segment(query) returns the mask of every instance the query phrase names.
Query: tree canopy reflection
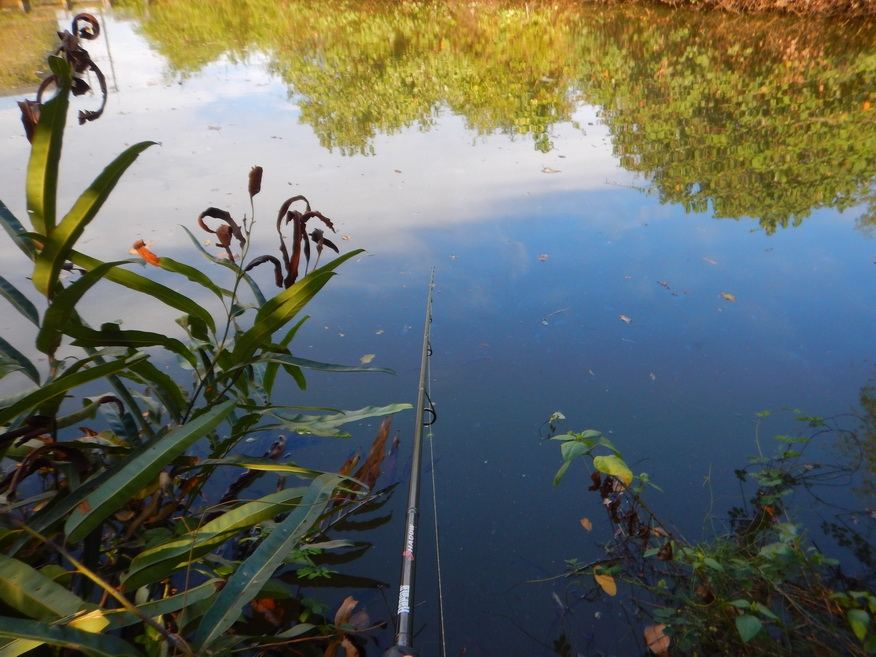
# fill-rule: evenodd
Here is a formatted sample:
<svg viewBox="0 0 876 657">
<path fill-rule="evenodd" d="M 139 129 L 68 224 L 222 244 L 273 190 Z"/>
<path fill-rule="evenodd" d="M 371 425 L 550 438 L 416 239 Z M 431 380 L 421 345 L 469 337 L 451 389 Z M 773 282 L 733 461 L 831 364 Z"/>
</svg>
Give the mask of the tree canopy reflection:
<svg viewBox="0 0 876 657">
<path fill-rule="evenodd" d="M 680 203 L 689 211 L 712 211 L 716 217 L 756 217 L 766 231 L 797 223 L 821 206 L 845 208 L 865 202 L 875 205 L 872 184 L 876 170 L 876 28 L 789 19 L 744 17 L 632 7 L 582 6 L 574 3 L 418 2 L 288 2 L 217 0 L 207 6 L 183 0 L 153 2 L 141 18 L 143 33 L 180 74 L 192 73 L 224 53 L 235 60 L 255 51 L 267 53 L 271 69 L 283 79 L 301 109 L 301 120 L 312 126 L 323 146 L 349 154 L 372 153 L 374 137 L 417 125 L 426 130 L 445 108 L 462 117 L 473 132 L 529 136 L 538 150 L 550 151 L 552 129 L 571 120 L 580 103 L 597 104 L 612 134 L 615 152 L 624 167 L 648 176 L 664 201 Z"/>
</svg>

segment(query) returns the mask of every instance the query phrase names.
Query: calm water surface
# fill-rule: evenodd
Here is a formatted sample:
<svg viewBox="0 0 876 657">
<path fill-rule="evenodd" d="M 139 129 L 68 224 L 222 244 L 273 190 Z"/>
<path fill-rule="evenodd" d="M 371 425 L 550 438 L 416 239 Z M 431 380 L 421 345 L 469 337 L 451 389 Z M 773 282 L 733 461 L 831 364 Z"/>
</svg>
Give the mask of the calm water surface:
<svg viewBox="0 0 876 657">
<path fill-rule="evenodd" d="M 245 177 L 254 163 L 265 167 L 253 254 L 274 250 L 273 213 L 285 197 L 301 193 L 336 222 L 342 248 L 364 247 L 368 253 L 349 264 L 310 308 L 311 318 L 297 338 L 297 355 L 353 364 L 366 354 L 398 375 L 310 376 L 308 392 L 288 391 L 293 403 L 353 407 L 414 400 L 427 278 L 437 265 L 432 393 L 441 419 L 435 427 L 436 466 L 449 650 L 473 655 L 634 654 L 643 649 L 608 605 L 580 601 L 588 586 L 526 583 L 563 571 L 565 558 L 595 559 L 609 530 L 580 470 L 553 489 L 559 449 L 538 437 L 545 418 L 559 408 L 573 428 L 597 427 L 610 433 L 636 471 L 647 470 L 663 489 L 652 503 L 690 536 L 698 535 L 711 508 L 718 519 L 739 496 L 732 470 L 754 452 L 754 414 L 766 408 L 779 412 L 762 427 L 764 435 L 794 430 L 791 408 L 825 416 L 857 410 L 862 389 L 874 380 L 876 173 L 876 50 L 873 30 L 808 22 L 556 5 L 273 3 L 153 3 L 101 15 L 107 36 L 89 49 L 112 83 L 107 115 L 94 125 L 69 127 L 62 173 L 65 206 L 125 144 L 152 138 L 162 145 L 143 154 L 88 232 L 82 247 L 96 257 L 119 260 L 140 237 L 158 254 L 206 267 L 182 230 L 207 205 L 227 208 L 238 217 L 249 211 Z M 396 584 L 403 501 L 397 494 L 383 510 L 387 523 L 347 534 L 374 547 L 340 571 Z M 0 196 L 21 218 L 27 148 L 13 95 L 0 99 Z M 425 655 L 438 652 L 431 509 L 425 510 L 416 602 L 417 643 Z M 170 320 L 147 302 L 109 287 L 87 306 L 91 323 L 122 319 L 126 326 L 165 331 Z M 292 441 L 291 459 L 313 467 L 337 467 L 356 448 L 366 448 L 376 427 L 369 424 L 347 441 Z M 27 270 L 15 248 L 0 249 L 1 271 L 24 289 Z M 394 593 L 358 591 L 374 619 L 387 618 Z M 4 313 L 0 331 L 27 354 L 30 332 Z M 409 456 L 412 413 L 395 418 L 402 437 L 401 467 Z M 347 590 L 325 589 L 319 594 L 335 605 Z M 596 526 L 590 535 L 577 522 L 591 516 Z M 260 454 L 270 437 L 244 448 Z M 814 504 L 813 520 L 833 513 Z"/>
</svg>

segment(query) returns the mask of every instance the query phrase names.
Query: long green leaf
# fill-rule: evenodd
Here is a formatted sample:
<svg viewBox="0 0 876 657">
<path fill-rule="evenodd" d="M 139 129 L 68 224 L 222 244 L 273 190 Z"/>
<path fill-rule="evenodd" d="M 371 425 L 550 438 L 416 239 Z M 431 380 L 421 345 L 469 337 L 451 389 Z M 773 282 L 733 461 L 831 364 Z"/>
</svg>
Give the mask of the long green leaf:
<svg viewBox="0 0 876 657">
<path fill-rule="evenodd" d="M 147 354 L 138 354 L 130 358 L 114 360 L 69 374 L 64 375 L 46 384 L 7 407 L 0 409 L 0 425 L 4 424 L 21 413 L 37 407 L 46 402 L 55 398 L 80 385 L 120 372 L 138 360 L 148 357 Z"/>
<path fill-rule="evenodd" d="M 36 232 L 48 236 L 55 226 L 56 216 L 56 199 L 58 183 L 58 171 L 67 112 L 71 80 L 69 64 L 62 58 L 53 56 L 49 58 L 49 63 L 55 78 L 58 90 L 55 96 L 40 107 L 40 119 L 34 131 L 27 173 L 26 187 L 27 209 L 33 226 Z"/>
<path fill-rule="evenodd" d="M 81 325 L 68 327 L 66 332 L 74 338 L 73 345 L 88 347 L 121 346 L 137 349 L 155 346 L 160 346 L 184 358 L 194 369 L 197 365 L 197 358 L 182 342 L 158 333 L 135 330 L 121 330 L 118 324 L 103 324 L 100 330 L 92 329 Z"/>
<path fill-rule="evenodd" d="M 149 361 L 141 361 L 129 369 L 154 389 L 156 394 L 170 415 L 175 421 L 181 418 L 185 410 L 187 403 L 185 395 L 181 388 L 172 377 L 160 370 Z"/>
<path fill-rule="evenodd" d="M 288 513 L 302 497 L 305 489 L 295 488 L 276 492 L 256 500 L 245 503 L 221 515 L 179 538 L 143 550 L 134 557 L 122 583 L 124 590 L 132 590 L 164 579 L 177 569 L 191 563 L 214 549 L 239 532 L 282 514 Z"/>
<path fill-rule="evenodd" d="M 199 462 L 191 467 L 196 468 L 212 466 L 232 466 L 267 472 L 275 472 L 287 474 L 294 474 L 306 477 L 313 478 L 327 473 L 291 463 L 285 463 L 266 458 L 249 457 L 242 455 L 230 455 L 219 459 L 207 459 Z"/>
<path fill-rule="evenodd" d="M 88 606 L 83 600 L 56 582 L 24 562 L 10 557 L 0 555 L 0 597 L 4 604 L 15 609 L 28 617 L 43 620 L 53 620 L 74 614 Z"/>
<path fill-rule="evenodd" d="M 271 362 L 266 365 L 262 379 L 262 386 L 266 394 L 270 397 L 279 367 L 279 363 Z M 310 317 L 306 316 L 301 319 L 288 331 L 278 345 L 286 349 L 301 327 Z M 297 374 L 293 369 L 290 374 L 296 381 L 302 390 L 306 388 L 306 381 L 302 381 L 304 375 L 300 373 L 300 369 L 294 366 L 297 370 Z"/>
<path fill-rule="evenodd" d="M 213 292 L 220 300 L 227 296 L 231 297 L 231 291 L 218 286 L 205 274 L 199 270 L 189 265 L 177 261 L 167 257 L 160 257 L 158 261 L 158 266 L 166 271 L 183 275 L 189 280 Z"/>
<path fill-rule="evenodd" d="M 211 262 L 224 267 L 232 271 L 236 275 L 240 273 L 238 265 L 218 258 L 209 253 L 187 227 L 181 226 L 200 253 Z M 260 288 L 253 278 L 248 274 L 244 272 L 242 275 L 243 280 L 248 284 L 259 305 L 264 304 L 266 300 Z"/>
<path fill-rule="evenodd" d="M 61 344 L 62 337 L 74 314 L 76 305 L 90 288 L 103 278 L 106 273 L 112 268 L 131 261 L 125 260 L 104 263 L 93 269 L 65 288 L 60 289 L 54 296 L 46 312 L 36 340 L 36 347 L 45 354 L 53 354 Z"/>
<path fill-rule="evenodd" d="M 334 414 L 324 415 L 287 414 L 275 411 L 266 411 L 266 413 L 278 419 L 280 423 L 276 425 L 272 424 L 260 426 L 260 429 L 279 427 L 302 434 L 308 434 L 320 436 L 341 437 L 348 435 L 338 431 L 338 428 L 346 424 L 373 417 L 378 417 L 393 414 L 413 407 L 407 402 L 378 407 L 370 406 L 355 410 L 343 411 Z"/>
<path fill-rule="evenodd" d="M 58 275 L 69 254 L 87 226 L 94 218 L 126 170 L 146 148 L 156 144 L 156 142 L 144 141 L 129 147 L 107 166 L 80 196 L 56 228 L 47 233 L 47 239 L 42 250 L 36 257 L 33 278 L 34 286 L 50 299 L 58 283 Z"/>
<path fill-rule="evenodd" d="M 202 319 L 212 331 L 215 331 L 215 323 L 211 314 L 205 309 L 186 296 L 139 274 L 120 268 L 115 268 L 106 273 L 106 279 L 134 290 L 148 295 L 164 303 L 185 313 Z M 73 250 L 68 257 L 75 265 L 89 271 L 103 263 L 99 260 Z"/>
<path fill-rule="evenodd" d="M 147 602 L 137 606 L 138 610 L 144 615 L 150 618 L 154 618 L 158 616 L 175 612 L 208 599 L 217 592 L 222 582 L 220 579 L 211 579 L 197 586 L 169 597 Z M 107 630 L 128 626 L 142 622 L 142 618 L 122 609 L 106 612 L 105 616 L 110 622 Z"/>
<path fill-rule="evenodd" d="M 321 371 L 334 372 L 359 372 L 382 373 L 395 374 L 394 370 L 386 368 L 372 367 L 361 365 L 343 365 L 327 363 L 306 359 L 284 354 L 265 353 L 252 362 L 257 363 L 273 363 L 293 365 L 301 368 Z"/>
<path fill-rule="evenodd" d="M 26 298 L 18 289 L 2 276 L 0 276 L 0 294 L 5 298 L 23 315 L 35 325 L 39 326 L 39 317 L 36 309 L 29 299 Z"/>
<path fill-rule="evenodd" d="M 112 635 L 104 634 L 97 634 L 74 628 L 60 625 L 50 625 L 46 623 L 18 618 L 0 617 L 0 637 L 37 641 L 51 645 L 63 647 L 102 657 L 143 657 L 128 643 Z"/>
<path fill-rule="evenodd" d="M 108 479 L 84 498 L 71 513 L 65 524 L 65 532 L 69 541 L 76 542 L 83 538 L 106 518 L 125 504 L 146 485 L 155 479 L 162 468 L 179 456 L 196 441 L 216 428 L 234 409 L 235 401 L 229 400 L 155 440 L 130 458 Z"/>
<path fill-rule="evenodd" d="M 258 311 L 253 326 L 241 335 L 236 341 L 232 355 L 232 359 L 235 364 L 247 363 L 258 348 L 270 341 L 273 334 L 294 318 L 297 313 L 308 303 L 333 275 L 330 271 L 317 274 L 310 274 L 301 281 L 271 299 Z M 271 307 L 270 311 L 264 310 Z"/>
<path fill-rule="evenodd" d="M 40 383 L 39 373 L 34 364 L 24 355 L 0 336 L 0 378 L 13 371 L 21 371 L 25 374 L 33 381 L 38 384 Z"/>
<path fill-rule="evenodd" d="M 231 576 L 202 620 L 193 638 L 193 643 L 202 651 L 229 629 L 240 616 L 245 605 L 256 596 L 266 582 L 283 562 L 288 553 L 297 546 L 324 512 L 331 501 L 333 490 L 341 480 L 337 475 L 322 475 L 312 482 L 298 508 L 278 524 Z"/>
<path fill-rule="evenodd" d="M 0 201 L 0 224 L 8 234 L 13 241 L 26 255 L 32 259 L 34 258 L 36 249 L 30 239 L 24 236 L 26 230 L 23 226 L 2 201 Z"/>
</svg>

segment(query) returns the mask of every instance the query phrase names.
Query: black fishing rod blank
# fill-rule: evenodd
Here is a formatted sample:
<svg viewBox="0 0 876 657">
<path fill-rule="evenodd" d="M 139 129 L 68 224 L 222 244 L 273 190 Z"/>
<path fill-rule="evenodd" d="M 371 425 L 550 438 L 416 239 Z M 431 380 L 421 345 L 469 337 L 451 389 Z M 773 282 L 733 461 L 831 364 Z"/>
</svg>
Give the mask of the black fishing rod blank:
<svg viewBox="0 0 876 657">
<path fill-rule="evenodd" d="M 416 544 L 418 524 L 418 506 L 419 500 L 422 429 L 435 421 L 436 415 L 430 399 L 426 408 L 428 360 L 431 354 L 430 338 L 432 293 L 434 288 L 435 272 L 433 267 L 430 279 L 427 297 L 424 326 L 413 445 L 412 466 L 409 488 L 402 556 L 402 562 L 397 611 L 397 629 L 395 645 L 384 653 L 384 657 L 399 657 L 417 654 L 412 645 L 413 633 L 412 629 L 413 623 L 412 605 L 414 585 Z"/>
</svg>

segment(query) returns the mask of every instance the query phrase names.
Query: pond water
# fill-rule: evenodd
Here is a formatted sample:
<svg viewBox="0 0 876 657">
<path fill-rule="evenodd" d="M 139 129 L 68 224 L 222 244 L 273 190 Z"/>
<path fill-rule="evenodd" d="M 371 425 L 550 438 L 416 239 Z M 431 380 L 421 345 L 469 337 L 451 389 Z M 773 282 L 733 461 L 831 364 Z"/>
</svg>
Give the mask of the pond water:
<svg viewBox="0 0 876 657">
<path fill-rule="evenodd" d="M 822 416 L 856 411 L 874 376 L 876 241 L 876 31 L 867 27 L 777 18 L 747 18 L 635 8 L 532 3 L 219 2 L 167 1 L 99 11 L 105 34 L 88 49 L 110 79 L 107 114 L 94 125 L 69 127 L 62 170 L 62 207 L 124 146 L 146 138 L 162 143 L 141 157 L 87 233 L 82 248 L 100 259 L 123 259 L 137 238 L 160 254 L 205 267 L 180 225 L 195 229 L 194 217 L 209 205 L 247 213 L 246 176 L 252 164 L 265 168 L 253 254 L 274 250 L 273 212 L 286 197 L 302 193 L 337 225 L 341 249 L 366 248 L 367 254 L 346 265 L 309 309 L 311 317 L 295 341 L 297 356 L 354 364 L 367 355 L 397 375 L 311 375 L 307 392 L 288 391 L 292 403 L 353 408 L 415 399 L 427 278 L 436 266 L 431 387 L 440 418 L 434 429 L 448 651 L 470 655 L 635 654 L 642 642 L 606 603 L 580 601 L 586 585 L 528 583 L 563 571 L 565 558 L 595 559 L 609 529 L 580 469 L 552 488 L 560 451 L 539 434 L 548 415 L 561 409 L 571 430 L 595 427 L 609 433 L 636 471 L 646 470 L 661 487 L 651 503 L 689 536 L 699 535 L 710 512 L 718 519 L 740 498 L 733 472 L 753 453 L 756 412 L 772 408 L 761 435 L 794 431 L 794 408 Z M 397 493 L 382 511 L 389 521 L 349 535 L 373 544 L 364 556 L 339 570 L 396 585 L 404 501 Z M 21 218 L 27 147 L 15 103 L 21 92 L 0 99 L 0 198 Z M 439 652 L 431 508 L 423 510 L 416 602 L 416 643 L 424 655 Z M 86 306 L 92 323 L 120 319 L 129 327 L 163 331 L 172 321 L 142 300 L 109 287 Z M 338 467 L 355 448 L 366 449 L 377 425 L 359 426 L 352 441 L 291 441 L 291 459 L 312 467 Z M 27 272 L 15 248 L 0 249 L 0 270 L 23 289 Z M 377 620 L 388 618 L 394 592 L 357 591 Z M 0 331 L 27 354 L 29 332 L 5 313 Z M 414 420 L 412 412 L 395 417 L 406 462 Z M 325 589 L 318 595 L 335 605 L 348 590 Z M 833 512 L 815 503 L 808 511 L 814 523 Z M 390 631 L 375 635 L 374 655 L 390 642 Z M 243 448 L 259 455 L 272 437 Z M 597 525 L 589 535 L 578 522 L 584 515 Z"/>
</svg>

